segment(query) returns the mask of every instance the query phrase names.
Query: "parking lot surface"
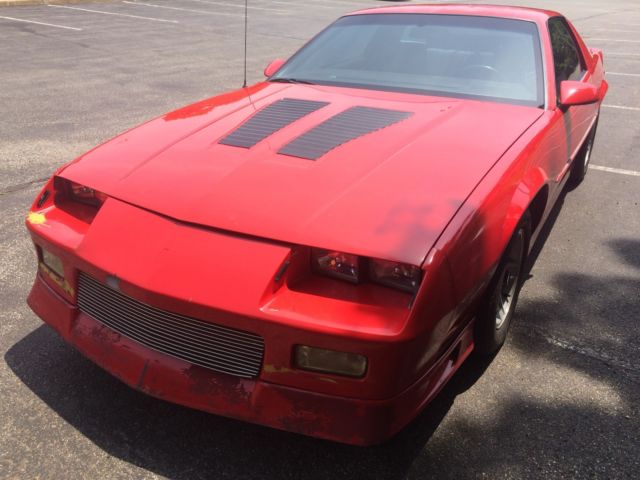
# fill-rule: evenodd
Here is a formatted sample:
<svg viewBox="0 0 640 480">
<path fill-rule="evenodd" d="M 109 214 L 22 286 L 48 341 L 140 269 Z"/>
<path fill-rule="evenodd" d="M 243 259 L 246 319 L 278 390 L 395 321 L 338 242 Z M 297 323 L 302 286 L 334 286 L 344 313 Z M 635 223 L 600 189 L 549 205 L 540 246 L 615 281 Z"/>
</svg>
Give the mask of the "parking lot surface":
<svg viewBox="0 0 640 480">
<path fill-rule="evenodd" d="M 527 1 L 527 5 L 561 10 L 574 23 L 589 45 L 604 49 L 610 90 L 602 110 L 591 170 L 581 187 L 564 195 L 545 228 L 542 241 L 538 243 L 507 344 L 490 363 L 471 359 L 423 414 L 391 442 L 372 448 L 356 448 L 317 440 L 210 415 L 153 399 L 126 387 L 65 344 L 29 310 L 24 302 L 35 274 L 36 259 L 23 224 L 28 207 L 44 181 L 60 165 L 102 141 L 149 118 L 242 85 L 243 5 L 235 0 L 141 0 L 10 7 L 0 8 L 0 191 L 0 478 L 392 478 L 639 478 L 640 451 L 640 4 L 633 0 Z M 370 0 L 249 0 L 248 81 L 260 81 L 263 67 L 273 58 L 286 57 L 337 16 L 362 7 L 389 3 Z"/>
</svg>

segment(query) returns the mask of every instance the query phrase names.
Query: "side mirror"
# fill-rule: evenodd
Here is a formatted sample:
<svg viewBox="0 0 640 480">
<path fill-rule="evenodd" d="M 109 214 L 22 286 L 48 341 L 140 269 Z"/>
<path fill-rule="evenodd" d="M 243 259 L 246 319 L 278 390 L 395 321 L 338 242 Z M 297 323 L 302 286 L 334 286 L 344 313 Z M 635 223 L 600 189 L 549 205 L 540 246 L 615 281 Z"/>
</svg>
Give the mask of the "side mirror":
<svg viewBox="0 0 640 480">
<path fill-rule="evenodd" d="M 270 62 L 263 72 L 265 77 L 270 77 L 279 70 L 281 66 L 285 63 L 284 59 L 279 58 L 274 60 Z"/>
<path fill-rule="evenodd" d="M 569 106 L 591 104 L 600 100 L 600 91 L 593 85 L 585 82 L 575 81 L 563 81 L 560 85 L 560 104 L 564 106 Z"/>
</svg>

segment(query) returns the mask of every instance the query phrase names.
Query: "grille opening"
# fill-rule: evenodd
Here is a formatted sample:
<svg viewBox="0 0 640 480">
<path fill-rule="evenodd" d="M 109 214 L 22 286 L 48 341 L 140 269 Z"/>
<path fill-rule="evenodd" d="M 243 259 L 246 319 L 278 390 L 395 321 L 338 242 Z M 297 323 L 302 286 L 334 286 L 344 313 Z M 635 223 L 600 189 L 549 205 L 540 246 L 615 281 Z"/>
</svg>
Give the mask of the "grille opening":
<svg viewBox="0 0 640 480">
<path fill-rule="evenodd" d="M 156 308 L 141 302 L 108 287 L 81 271 L 79 275 L 77 299 L 79 310 L 120 334 L 149 348 L 202 367 L 218 372 L 245 378 L 254 378 L 260 373 L 264 351 L 264 341 L 260 336 L 247 332 L 207 322 L 190 317 Z"/>
</svg>

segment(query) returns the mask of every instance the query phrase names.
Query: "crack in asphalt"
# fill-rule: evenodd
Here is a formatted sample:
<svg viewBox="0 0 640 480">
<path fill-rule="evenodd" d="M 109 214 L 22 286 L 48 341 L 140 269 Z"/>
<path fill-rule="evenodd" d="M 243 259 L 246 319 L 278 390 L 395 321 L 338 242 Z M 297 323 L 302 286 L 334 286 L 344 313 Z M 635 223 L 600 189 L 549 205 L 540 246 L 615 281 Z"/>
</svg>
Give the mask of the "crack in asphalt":
<svg viewBox="0 0 640 480">
<path fill-rule="evenodd" d="M 0 192 L 0 196 L 18 192 L 19 191 L 29 187 L 35 184 L 44 183 L 51 177 L 49 176 L 40 178 L 21 183 L 8 187 L 9 188 Z"/>
<path fill-rule="evenodd" d="M 614 11 L 601 12 L 581 17 L 575 17 L 570 21 L 574 22 L 588 20 L 595 18 L 623 13 L 626 11 L 624 10 L 616 10 Z"/>
<path fill-rule="evenodd" d="M 542 330 L 534 328 L 527 331 L 533 333 L 540 337 L 548 343 L 559 348 L 602 362 L 611 367 L 618 368 L 631 372 L 636 375 L 640 375 L 640 364 L 636 364 L 629 361 L 612 356 L 606 352 L 600 351 L 585 345 L 580 345 L 579 343 L 559 338 Z"/>
</svg>

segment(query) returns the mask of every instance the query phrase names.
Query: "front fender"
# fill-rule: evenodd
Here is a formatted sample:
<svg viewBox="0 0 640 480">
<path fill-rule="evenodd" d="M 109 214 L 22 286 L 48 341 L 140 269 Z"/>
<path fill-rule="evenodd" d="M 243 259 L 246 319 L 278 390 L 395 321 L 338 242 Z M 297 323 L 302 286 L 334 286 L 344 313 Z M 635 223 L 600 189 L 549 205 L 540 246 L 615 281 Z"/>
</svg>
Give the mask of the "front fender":
<svg viewBox="0 0 640 480">
<path fill-rule="evenodd" d="M 542 188 L 549 184 L 549 178 L 544 169 L 545 163 L 541 161 L 544 151 L 540 146 L 547 124 L 539 121 L 519 138 L 488 173 L 471 194 L 449 224 L 434 247 L 445 254 L 450 267 L 458 305 L 457 323 L 469 320 L 491 277 L 520 219 Z"/>
</svg>

